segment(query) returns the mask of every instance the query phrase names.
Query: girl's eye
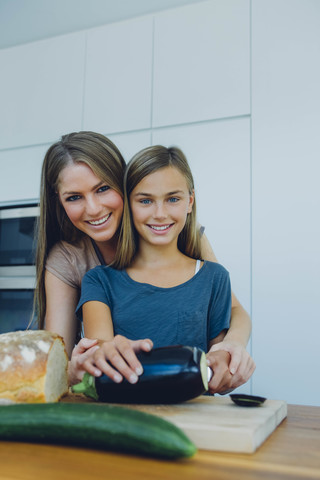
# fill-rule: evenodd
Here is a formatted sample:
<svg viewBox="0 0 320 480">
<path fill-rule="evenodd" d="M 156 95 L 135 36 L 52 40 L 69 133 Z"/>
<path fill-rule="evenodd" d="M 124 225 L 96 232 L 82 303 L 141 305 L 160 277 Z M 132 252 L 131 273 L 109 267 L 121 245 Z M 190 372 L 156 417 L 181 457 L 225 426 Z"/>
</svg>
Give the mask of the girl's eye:
<svg viewBox="0 0 320 480">
<path fill-rule="evenodd" d="M 175 203 L 179 201 L 179 198 L 177 197 L 171 197 L 167 200 L 171 203 Z"/>
<path fill-rule="evenodd" d="M 106 185 L 103 186 L 98 189 L 98 192 L 104 192 L 110 189 L 110 187 Z"/>
<path fill-rule="evenodd" d="M 144 205 L 147 205 L 151 203 L 151 200 L 149 199 L 144 199 L 140 200 L 140 203 Z"/>
<path fill-rule="evenodd" d="M 79 199 L 80 197 L 80 195 L 73 195 L 69 197 L 65 200 L 68 202 L 73 202 Z"/>
</svg>

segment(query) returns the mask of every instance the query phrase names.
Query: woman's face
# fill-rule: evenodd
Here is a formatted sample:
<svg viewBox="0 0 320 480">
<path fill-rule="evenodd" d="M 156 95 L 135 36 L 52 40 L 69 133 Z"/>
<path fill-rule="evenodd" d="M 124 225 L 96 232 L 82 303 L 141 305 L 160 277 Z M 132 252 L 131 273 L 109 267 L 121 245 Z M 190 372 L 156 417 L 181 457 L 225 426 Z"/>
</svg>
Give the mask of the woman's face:
<svg viewBox="0 0 320 480">
<path fill-rule="evenodd" d="M 59 179 L 58 193 L 61 204 L 70 220 L 75 227 L 93 239 L 96 243 L 109 241 L 113 238 L 119 226 L 122 217 L 123 209 L 123 200 L 120 194 L 111 188 L 106 183 L 96 176 L 89 166 L 81 162 L 79 163 L 71 163 L 60 172 Z"/>
<path fill-rule="evenodd" d="M 140 237 L 140 246 L 143 242 L 154 245 L 166 245 L 177 242 L 178 237 L 184 227 L 188 215 L 192 210 L 194 199 L 194 193 L 190 194 L 188 188 L 187 183 L 185 178 L 179 170 L 173 167 L 166 167 L 144 177 L 133 190 L 130 195 L 130 204 L 134 225 Z"/>
</svg>

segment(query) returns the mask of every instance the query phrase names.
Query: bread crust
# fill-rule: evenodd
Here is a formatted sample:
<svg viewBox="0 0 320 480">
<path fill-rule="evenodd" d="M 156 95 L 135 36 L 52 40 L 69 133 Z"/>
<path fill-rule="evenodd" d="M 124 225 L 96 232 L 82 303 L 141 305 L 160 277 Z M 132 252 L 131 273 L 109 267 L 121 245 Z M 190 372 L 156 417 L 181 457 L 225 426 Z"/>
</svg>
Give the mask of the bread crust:
<svg viewBox="0 0 320 480">
<path fill-rule="evenodd" d="M 60 342 L 62 347 L 62 355 L 65 355 L 65 359 L 62 359 L 62 365 L 65 365 L 65 372 L 62 372 L 62 379 L 65 375 L 65 384 L 67 384 L 67 371 L 68 359 L 63 340 L 59 335 L 43 330 L 27 330 L 23 331 L 12 332 L 0 335 L 0 399 L 5 399 L 14 402 L 46 402 L 45 386 L 47 371 L 48 359 L 52 348 L 55 342 Z M 62 385 L 62 391 L 60 397 L 66 393 L 66 388 Z"/>
</svg>

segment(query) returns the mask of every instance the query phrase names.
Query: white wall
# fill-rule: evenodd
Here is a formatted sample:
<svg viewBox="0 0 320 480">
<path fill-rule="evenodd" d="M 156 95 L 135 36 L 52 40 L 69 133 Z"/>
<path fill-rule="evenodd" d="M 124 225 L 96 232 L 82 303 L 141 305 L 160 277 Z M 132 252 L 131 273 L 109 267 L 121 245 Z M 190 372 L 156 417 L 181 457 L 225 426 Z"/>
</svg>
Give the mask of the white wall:
<svg viewBox="0 0 320 480">
<path fill-rule="evenodd" d="M 253 381 L 253 389 L 267 395 L 278 396 L 299 403 L 319 404 L 320 384 L 319 380 L 320 360 L 320 317 L 318 306 L 320 283 L 320 224 L 319 220 L 320 202 L 319 178 L 320 172 L 320 4 L 317 0 L 285 1 L 272 0 L 264 1 L 253 1 L 252 16 L 252 254 L 252 277 L 253 355 L 259 367 Z"/>
<path fill-rule="evenodd" d="M 316 0 L 209 0 L 201 3 L 16 47 L 0 50 L 1 75 L 0 80 L 0 202 L 38 198 L 41 161 L 45 151 L 61 134 L 80 129 L 95 130 L 110 136 L 128 159 L 138 150 L 150 144 L 179 145 L 187 154 L 195 176 L 200 222 L 206 226 L 206 233 L 219 259 L 230 271 L 233 289 L 244 306 L 251 313 L 253 323 L 252 350 L 257 366 L 252 382 L 238 390 L 284 399 L 289 402 L 315 405 L 319 403 L 319 314 L 317 310 L 317 294 L 320 286 L 319 223 L 319 191 L 317 184 L 319 173 L 320 81 L 319 48 L 320 3 Z"/>
</svg>

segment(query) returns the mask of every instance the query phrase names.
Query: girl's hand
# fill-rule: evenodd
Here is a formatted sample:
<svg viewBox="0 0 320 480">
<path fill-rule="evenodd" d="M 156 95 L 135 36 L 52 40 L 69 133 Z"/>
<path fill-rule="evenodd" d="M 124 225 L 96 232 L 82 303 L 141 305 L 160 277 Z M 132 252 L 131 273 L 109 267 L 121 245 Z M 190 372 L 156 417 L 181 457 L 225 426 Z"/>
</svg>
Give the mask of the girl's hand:
<svg viewBox="0 0 320 480">
<path fill-rule="evenodd" d="M 132 341 L 121 335 L 117 335 L 110 341 L 99 342 L 99 348 L 95 349 L 92 355 L 87 356 L 84 360 L 83 365 L 84 370 L 95 376 L 99 376 L 103 373 L 119 384 L 125 378 L 134 385 L 138 380 L 138 376 L 144 372 L 141 364 L 137 358 L 134 352 L 144 351 L 148 352 L 153 348 L 153 342 L 149 339 Z"/>
<path fill-rule="evenodd" d="M 241 344 L 233 343 L 227 341 L 223 341 L 216 344 L 211 347 L 209 353 L 212 352 L 223 351 L 228 352 L 231 356 L 231 360 L 229 366 L 229 370 L 232 376 L 230 384 L 230 389 L 234 389 L 247 382 L 250 378 L 256 368 L 255 363 L 252 358 L 246 350 Z"/>
<path fill-rule="evenodd" d="M 220 351 L 212 352 L 212 348 L 207 354 L 207 364 L 211 369 L 213 373 L 211 380 L 209 382 L 209 392 L 212 394 L 218 393 L 223 394 L 229 393 L 233 388 L 231 386 L 232 380 L 232 376 L 229 370 L 230 354 L 224 351 Z"/>
<path fill-rule="evenodd" d="M 83 367 L 83 362 L 99 348 L 98 341 L 86 338 L 82 338 L 78 344 L 73 348 L 71 359 L 68 366 L 68 372 L 69 384 L 73 385 L 81 381 L 85 371 Z"/>
</svg>

